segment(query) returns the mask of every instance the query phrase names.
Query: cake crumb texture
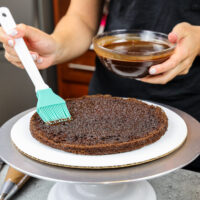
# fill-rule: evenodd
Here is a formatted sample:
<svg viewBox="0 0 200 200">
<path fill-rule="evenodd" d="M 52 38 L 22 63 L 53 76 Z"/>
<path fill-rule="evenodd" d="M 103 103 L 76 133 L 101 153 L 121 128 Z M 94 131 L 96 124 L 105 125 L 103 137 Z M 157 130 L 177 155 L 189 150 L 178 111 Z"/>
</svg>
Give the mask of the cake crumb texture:
<svg viewBox="0 0 200 200">
<path fill-rule="evenodd" d="M 85 96 L 80 98 L 68 99 L 66 100 L 68 108 L 72 116 L 72 120 L 53 125 L 45 124 L 36 112 L 32 117 L 30 124 L 30 129 L 32 136 L 44 144 L 69 152 L 80 154 L 99 155 L 124 152 L 140 148 L 156 141 L 166 132 L 168 123 L 167 117 L 161 108 L 147 104 L 133 98 L 129 98 L 125 99 L 120 97 L 113 97 L 109 95 L 95 95 L 91 96 Z"/>
</svg>

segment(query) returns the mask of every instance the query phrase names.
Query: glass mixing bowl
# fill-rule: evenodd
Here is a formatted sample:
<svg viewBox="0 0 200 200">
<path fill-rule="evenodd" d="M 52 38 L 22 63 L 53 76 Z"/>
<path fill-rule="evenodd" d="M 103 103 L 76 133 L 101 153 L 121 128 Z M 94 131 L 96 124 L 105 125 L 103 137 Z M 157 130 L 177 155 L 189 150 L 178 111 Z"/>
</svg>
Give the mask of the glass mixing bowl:
<svg viewBox="0 0 200 200">
<path fill-rule="evenodd" d="M 115 31 L 105 32 L 94 37 L 93 42 L 94 49 L 97 55 L 104 66 L 109 70 L 120 76 L 131 78 L 141 78 L 149 75 L 148 69 L 153 65 L 159 64 L 167 60 L 172 54 L 175 48 L 175 44 L 170 43 L 166 34 L 162 33 L 144 30 L 113 30 Z"/>
</svg>

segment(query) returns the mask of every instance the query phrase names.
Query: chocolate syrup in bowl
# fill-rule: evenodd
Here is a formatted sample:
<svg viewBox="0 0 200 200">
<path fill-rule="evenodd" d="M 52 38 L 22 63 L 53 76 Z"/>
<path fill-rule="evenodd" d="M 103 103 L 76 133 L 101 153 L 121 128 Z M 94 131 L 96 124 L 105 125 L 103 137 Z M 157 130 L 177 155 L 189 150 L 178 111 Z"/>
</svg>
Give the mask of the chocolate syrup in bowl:
<svg viewBox="0 0 200 200">
<path fill-rule="evenodd" d="M 105 36 L 94 42 L 94 49 L 104 66 L 111 71 L 121 76 L 131 78 L 140 78 L 149 75 L 148 70 L 153 65 L 159 64 L 165 61 L 170 57 L 173 52 L 173 49 L 167 41 L 155 39 L 152 39 L 152 41 L 144 41 L 140 38 L 132 37 L 127 38 L 124 36 L 121 38 L 117 38 L 117 36 Z"/>
</svg>

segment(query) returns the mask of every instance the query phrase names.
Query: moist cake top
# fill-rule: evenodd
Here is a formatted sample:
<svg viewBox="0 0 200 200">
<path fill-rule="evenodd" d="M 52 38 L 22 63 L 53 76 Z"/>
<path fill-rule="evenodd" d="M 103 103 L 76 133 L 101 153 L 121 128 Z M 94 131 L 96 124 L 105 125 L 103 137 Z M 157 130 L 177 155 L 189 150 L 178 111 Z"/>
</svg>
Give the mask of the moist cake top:
<svg viewBox="0 0 200 200">
<path fill-rule="evenodd" d="M 73 121 L 63 122 L 58 124 L 52 125 L 45 124 L 41 119 L 38 114 L 35 114 L 32 119 L 34 122 L 36 130 L 40 130 L 50 141 L 51 139 L 55 142 L 62 143 L 86 145 L 106 144 L 110 144 L 122 142 L 127 142 L 134 139 L 142 138 L 146 136 L 153 131 L 159 128 L 163 122 L 163 118 L 160 117 L 161 109 L 157 107 L 147 105 L 135 99 L 123 99 L 118 97 L 114 98 L 110 96 L 99 96 L 88 96 L 80 98 L 67 100 L 67 106 L 72 116 Z"/>
</svg>

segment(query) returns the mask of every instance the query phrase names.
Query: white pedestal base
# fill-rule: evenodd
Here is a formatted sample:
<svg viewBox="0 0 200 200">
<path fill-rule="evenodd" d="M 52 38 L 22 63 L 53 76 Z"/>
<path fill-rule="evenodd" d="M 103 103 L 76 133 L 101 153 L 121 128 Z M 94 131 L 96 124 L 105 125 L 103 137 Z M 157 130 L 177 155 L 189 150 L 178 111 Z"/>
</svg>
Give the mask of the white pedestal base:
<svg viewBox="0 0 200 200">
<path fill-rule="evenodd" d="M 128 183 L 110 184 L 88 185 L 80 184 L 60 183 L 56 183 L 52 188 L 48 196 L 48 200 L 123 200 L 156 200 L 156 195 L 154 190 L 152 186 L 146 181 L 142 181 L 138 182 Z"/>
</svg>

